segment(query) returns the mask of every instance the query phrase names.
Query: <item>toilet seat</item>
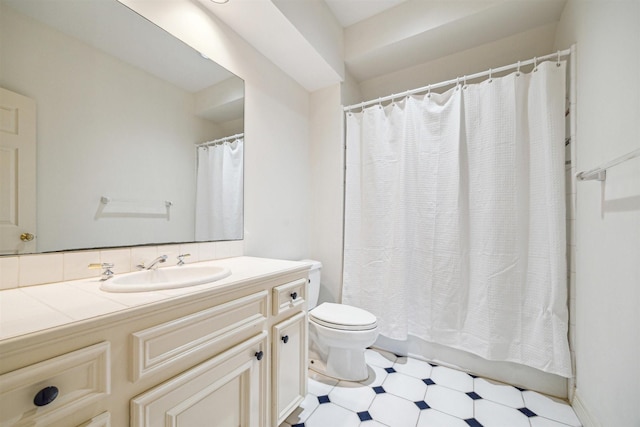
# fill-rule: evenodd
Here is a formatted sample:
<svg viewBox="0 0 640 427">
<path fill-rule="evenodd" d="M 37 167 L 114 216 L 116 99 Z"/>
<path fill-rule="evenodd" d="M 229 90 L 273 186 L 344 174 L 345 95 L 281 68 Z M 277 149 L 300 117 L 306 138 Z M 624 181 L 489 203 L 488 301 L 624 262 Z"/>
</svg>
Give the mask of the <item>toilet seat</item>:
<svg viewBox="0 0 640 427">
<path fill-rule="evenodd" d="M 375 329 L 377 326 L 377 320 L 375 316 L 367 311 L 359 308 L 347 305 L 330 303 L 323 303 L 318 306 L 309 312 L 309 316 L 311 320 L 325 327 L 335 329 L 349 331 L 359 331 Z"/>
</svg>

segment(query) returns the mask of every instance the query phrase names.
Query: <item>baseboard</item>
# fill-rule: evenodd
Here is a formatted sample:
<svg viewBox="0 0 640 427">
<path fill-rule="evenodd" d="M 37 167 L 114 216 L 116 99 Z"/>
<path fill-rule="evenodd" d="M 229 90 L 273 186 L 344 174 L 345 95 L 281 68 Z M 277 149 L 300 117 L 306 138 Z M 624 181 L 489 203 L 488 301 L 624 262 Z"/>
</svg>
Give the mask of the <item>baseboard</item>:
<svg viewBox="0 0 640 427">
<path fill-rule="evenodd" d="M 584 403 L 581 397 L 579 389 L 576 389 L 571 404 L 583 427 L 603 427 L 590 413 Z"/>
</svg>

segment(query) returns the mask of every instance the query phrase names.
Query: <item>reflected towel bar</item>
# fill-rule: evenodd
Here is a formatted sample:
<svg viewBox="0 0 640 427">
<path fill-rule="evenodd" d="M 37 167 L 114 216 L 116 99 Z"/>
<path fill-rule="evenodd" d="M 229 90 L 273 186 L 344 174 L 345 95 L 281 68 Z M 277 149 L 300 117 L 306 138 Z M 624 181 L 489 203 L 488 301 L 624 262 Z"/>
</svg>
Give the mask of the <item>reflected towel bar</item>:
<svg viewBox="0 0 640 427">
<path fill-rule="evenodd" d="M 636 149 L 636 150 L 612 160 L 596 168 L 586 171 L 580 172 L 576 174 L 576 178 L 580 181 L 592 180 L 605 181 L 606 179 L 606 170 L 623 162 L 632 159 L 636 157 L 640 157 L 640 149 Z"/>
<path fill-rule="evenodd" d="M 139 204 L 158 204 L 156 203 L 162 204 L 167 208 L 171 207 L 173 203 L 170 201 L 162 201 L 140 200 L 114 199 L 105 196 L 101 196 L 100 202 L 105 205 L 114 202 L 118 203 Z"/>
</svg>

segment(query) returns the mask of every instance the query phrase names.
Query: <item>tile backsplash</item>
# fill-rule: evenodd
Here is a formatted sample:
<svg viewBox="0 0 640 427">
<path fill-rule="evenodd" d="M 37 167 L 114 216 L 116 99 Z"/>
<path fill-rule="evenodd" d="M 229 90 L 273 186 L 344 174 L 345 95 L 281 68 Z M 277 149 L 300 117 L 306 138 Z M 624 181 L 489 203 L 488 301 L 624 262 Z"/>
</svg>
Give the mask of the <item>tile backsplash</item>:
<svg viewBox="0 0 640 427">
<path fill-rule="evenodd" d="M 110 263 L 115 264 L 113 270 L 115 274 L 137 271 L 136 265 L 143 263 L 148 263 L 160 255 L 168 255 L 167 261 L 162 267 L 176 265 L 178 261 L 177 256 L 183 254 L 190 254 L 183 259 L 185 263 L 205 261 L 244 255 L 244 241 L 239 241 L 210 242 L 149 246 L 138 246 L 123 248 L 112 248 L 100 250 L 92 250 L 0 257 L 0 290 L 94 277 L 98 277 L 101 273 L 101 269 L 89 269 L 88 265 L 92 263 Z"/>
</svg>

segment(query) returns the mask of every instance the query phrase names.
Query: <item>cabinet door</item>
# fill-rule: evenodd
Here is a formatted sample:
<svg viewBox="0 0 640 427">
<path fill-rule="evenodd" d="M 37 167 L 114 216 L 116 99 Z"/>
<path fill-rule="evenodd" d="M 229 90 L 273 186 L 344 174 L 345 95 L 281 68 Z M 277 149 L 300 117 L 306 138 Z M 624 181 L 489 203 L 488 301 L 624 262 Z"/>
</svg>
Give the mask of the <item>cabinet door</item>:
<svg viewBox="0 0 640 427">
<path fill-rule="evenodd" d="M 286 418 L 303 400 L 307 391 L 307 317 L 306 312 L 301 312 L 296 315 L 274 326 L 273 343 L 273 369 L 272 402 L 273 425 L 279 426 Z"/>
<path fill-rule="evenodd" d="M 133 399 L 131 403 L 131 426 L 202 427 L 206 426 L 217 427 L 266 427 L 266 376 L 268 371 L 266 356 L 267 332 L 262 333 L 233 347 L 228 350 Z"/>
</svg>

